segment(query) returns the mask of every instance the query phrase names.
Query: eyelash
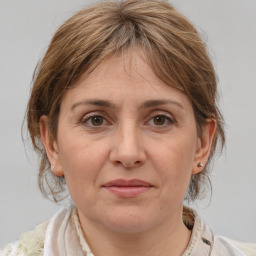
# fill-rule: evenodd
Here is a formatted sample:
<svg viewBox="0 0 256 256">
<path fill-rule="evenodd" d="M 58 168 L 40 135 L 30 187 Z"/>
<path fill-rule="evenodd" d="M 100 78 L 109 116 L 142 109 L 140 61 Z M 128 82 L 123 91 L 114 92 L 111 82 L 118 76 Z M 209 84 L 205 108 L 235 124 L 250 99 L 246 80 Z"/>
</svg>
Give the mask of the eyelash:
<svg viewBox="0 0 256 256">
<path fill-rule="evenodd" d="M 82 124 L 94 129 L 99 129 L 106 125 L 110 125 L 111 123 L 107 121 L 107 118 L 101 113 L 97 114 L 93 114 L 83 117 L 81 121 Z M 153 124 L 151 125 L 160 128 L 164 128 L 168 126 L 169 125 L 177 123 L 175 122 L 177 121 L 173 118 L 167 115 L 163 114 L 157 114 L 153 116 L 152 116 L 149 120 L 144 123 L 146 124 L 150 124 L 151 121 L 154 121 L 154 118 L 158 117 L 163 118 L 164 118 L 164 124 L 162 125 Z M 97 125 L 93 125 L 92 122 L 93 118 L 102 118 L 103 120 L 103 124 Z M 88 123 L 91 122 L 90 124 Z"/>
<path fill-rule="evenodd" d="M 157 126 L 155 127 L 163 128 L 171 124 L 174 124 L 175 122 L 175 120 L 169 116 L 164 114 L 158 114 L 153 116 L 145 123 L 150 123 L 152 120 L 154 123 L 154 118 L 161 117 L 159 118 L 164 118 L 164 123 L 162 126 L 161 124 L 159 125 L 155 124 L 155 123 L 151 125 Z"/>
<path fill-rule="evenodd" d="M 97 126 L 97 125 L 90 124 L 88 123 L 89 121 L 92 122 L 92 119 L 97 117 L 98 118 L 102 118 L 103 120 L 103 122 L 107 122 L 108 123 L 106 120 L 108 119 L 102 114 L 92 114 L 87 116 L 86 116 L 82 118 L 81 123 L 84 125 L 94 128 L 100 128 L 103 126 L 101 125 Z"/>
</svg>

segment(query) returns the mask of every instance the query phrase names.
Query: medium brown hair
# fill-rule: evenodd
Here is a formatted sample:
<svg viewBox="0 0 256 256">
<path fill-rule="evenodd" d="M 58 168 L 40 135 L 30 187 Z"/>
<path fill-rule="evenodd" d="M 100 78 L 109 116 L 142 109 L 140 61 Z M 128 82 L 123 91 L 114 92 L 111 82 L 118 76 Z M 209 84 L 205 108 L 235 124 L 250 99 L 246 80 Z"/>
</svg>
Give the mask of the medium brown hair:
<svg viewBox="0 0 256 256">
<path fill-rule="evenodd" d="M 61 192 L 65 191 L 64 178 L 55 177 L 50 170 L 50 165 L 44 148 L 41 141 L 39 124 L 41 116 L 48 115 L 50 132 L 52 140 L 56 139 L 60 106 L 64 93 L 83 75 L 89 74 L 101 61 L 109 57 L 127 50 L 132 50 L 139 47 L 143 50 L 152 70 L 162 81 L 184 93 L 191 101 L 193 107 L 199 137 L 201 133 L 201 129 L 209 118 L 216 121 L 216 131 L 211 148 L 210 159 L 202 172 L 192 176 L 188 191 L 187 198 L 194 200 L 199 196 L 209 176 L 209 163 L 216 150 L 217 141 L 220 140 L 222 147 L 225 141 L 222 116 L 216 104 L 217 98 L 217 84 L 215 71 L 207 52 L 206 47 L 193 25 L 182 15 L 173 8 L 167 1 L 155 0 L 128 0 L 126 1 L 110 1 L 99 3 L 81 10 L 64 23 L 57 31 L 53 37 L 46 53 L 35 72 L 33 86 L 27 109 L 27 125 L 33 145 L 38 152 L 41 159 L 39 171 L 39 186 L 43 194 L 48 198 L 52 196 L 55 201 L 60 200 Z"/>
</svg>

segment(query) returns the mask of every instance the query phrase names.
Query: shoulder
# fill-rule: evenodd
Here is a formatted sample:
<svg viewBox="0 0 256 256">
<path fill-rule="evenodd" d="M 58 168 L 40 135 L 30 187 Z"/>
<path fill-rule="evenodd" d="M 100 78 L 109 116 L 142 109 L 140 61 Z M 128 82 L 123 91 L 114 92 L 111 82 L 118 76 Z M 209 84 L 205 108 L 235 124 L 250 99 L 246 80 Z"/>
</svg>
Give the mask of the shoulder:
<svg viewBox="0 0 256 256">
<path fill-rule="evenodd" d="M 44 242 L 46 231 L 48 225 L 48 221 L 37 226 L 32 230 L 21 234 L 19 238 L 16 242 L 8 244 L 4 249 L 1 255 L 5 256 L 14 255 L 27 255 L 25 256 L 34 255 L 43 255 Z"/>
<path fill-rule="evenodd" d="M 185 219 L 186 223 L 191 223 L 188 225 L 193 227 L 191 240 L 188 248 L 185 255 L 196 256 L 202 255 L 219 256 L 256 256 L 256 244 L 238 242 L 222 236 L 215 235 L 212 230 L 200 217 L 194 210 L 190 208 L 185 208 L 186 212 Z"/>
<path fill-rule="evenodd" d="M 33 230 L 23 233 L 19 237 L 18 241 L 9 244 L 5 247 L 3 251 L 0 251 L 0 255 L 3 256 L 19 255 L 20 256 L 40 256 L 44 254 L 44 252 L 55 239 L 52 239 L 56 234 L 59 230 L 62 224 L 66 225 L 69 221 L 73 207 L 63 208 L 58 212 L 49 220 L 36 226 Z"/>
<path fill-rule="evenodd" d="M 239 252 L 242 254 L 240 255 L 248 256 L 256 256 L 256 243 L 246 243 L 233 240 L 225 237 L 219 236 L 216 237 L 216 242 L 218 243 L 219 247 L 224 247 L 230 250 L 234 249 L 235 248 L 237 252 Z M 241 254 L 237 254 L 239 255 Z"/>
<path fill-rule="evenodd" d="M 219 256 L 223 255 L 228 256 L 226 255 L 235 256 L 256 256 L 256 244 L 244 243 L 232 240 L 226 237 L 221 236 L 213 235 L 213 241 L 212 252 L 211 256 Z"/>
</svg>

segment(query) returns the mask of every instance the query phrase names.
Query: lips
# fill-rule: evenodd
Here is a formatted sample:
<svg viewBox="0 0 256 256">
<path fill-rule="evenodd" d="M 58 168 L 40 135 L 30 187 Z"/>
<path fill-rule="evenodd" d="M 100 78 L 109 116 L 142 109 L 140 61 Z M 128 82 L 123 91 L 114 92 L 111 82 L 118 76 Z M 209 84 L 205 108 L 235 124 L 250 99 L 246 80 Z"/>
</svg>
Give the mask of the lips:
<svg viewBox="0 0 256 256">
<path fill-rule="evenodd" d="M 145 181 L 144 181 L 137 179 L 128 180 L 120 179 L 115 179 L 117 180 L 113 180 L 103 185 L 103 188 L 114 194 L 119 197 L 128 198 L 136 197 L 148 191 L 153 188 L 153 185 Z"/>
</svg>

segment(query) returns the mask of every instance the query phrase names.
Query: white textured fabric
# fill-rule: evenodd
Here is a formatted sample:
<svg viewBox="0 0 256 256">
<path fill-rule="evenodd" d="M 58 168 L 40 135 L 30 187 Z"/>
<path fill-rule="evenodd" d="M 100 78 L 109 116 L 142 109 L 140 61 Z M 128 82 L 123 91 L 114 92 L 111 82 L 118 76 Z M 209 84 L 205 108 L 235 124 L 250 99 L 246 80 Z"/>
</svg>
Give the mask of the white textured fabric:
<svg viewBox="0 0 256 256">
<path fill-rule="evenodd" d="M 189 245 L 187 249 L 182 256 L 251 256 L 246 254 L 237 248 L 231 241 L 226 238 L 219 236 L 214 235 L 210 228 L 207 226 L 203 220 L 201 220 L 199 216 L 195 214 L 194 225 L 192 234 L 191 239 Z M 254 255 L 256 256 L 256 250 Z"/>
<path fill-rule="evenodd" d="M 256 242 L 255 244 L 249 243 L 244 243 L 232 240 L 230 241 L 236 246 L 248 256 L 256 256 Z"/>
<path fill-rule="evenodd" d="M 76 209 L 71 207 L 60 210 L 50 221 L 38 226 L 35 230 L 22 234 L 19 240 L 15 243 L 8 245 L 0 255 L 9 256 L 89 256 L 93 256 L 93 255 L 83 235 Z M 239 243 L 240 246 L 235 246 L 235 243 L 228 239 L 220 236 L 214 236 L 212 232 L 199 217 L 195 212 L 191 211 L 194 215 L 192 222 L 193 222 L 193 229 L 191 239 L 187 248 L 183 255 L 184 256 L 256 256 L 256 245 Z M 243 249 L 241 251 L 238 247 Z M 243 253 L 247 251 L 250 253 Z"/>
<path fill-rule="evenodd" d="M 44 256 L 70 256 L 74 255 L 79 256 L 83 256 L 84 254 L 81 247 L 77 233 L 75 225 L 71 218 L 72 214 L 73 208 L 69 208 L 62 210 L 53 217 L 50 221 L 46 232 L 44 248 Z"/>
<path fill-rule="evenodd" d="M 84 255 L 89 256 L 94 256 L 89 247 L 86 241 L 85 240 L 80 223 L 77 212 L 77 209 L 74 209 L 72 212 L 72 219 L 74 222 L 79 239 L 79 241 L 81 245 Z"/>
<path fill-rule="evenodd" d="M 19 238 L 19 240 L 14 243 L 7 245 L 4 251 L 3 250 L 0 254 L 1 255 L 7 256 L 14 255 L 14 256 L 19 255 L 34 256 L 43 255 L 44 243 L 46 231 L 48 224 L 48 222 L 44 222 L 36 227 L 34 230 L 23 233 Z"/>
</svg>

